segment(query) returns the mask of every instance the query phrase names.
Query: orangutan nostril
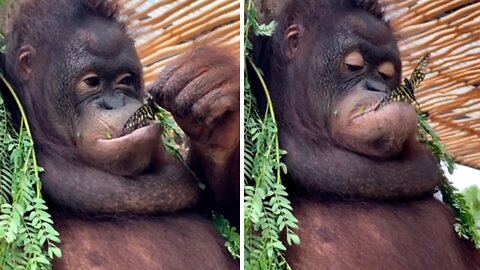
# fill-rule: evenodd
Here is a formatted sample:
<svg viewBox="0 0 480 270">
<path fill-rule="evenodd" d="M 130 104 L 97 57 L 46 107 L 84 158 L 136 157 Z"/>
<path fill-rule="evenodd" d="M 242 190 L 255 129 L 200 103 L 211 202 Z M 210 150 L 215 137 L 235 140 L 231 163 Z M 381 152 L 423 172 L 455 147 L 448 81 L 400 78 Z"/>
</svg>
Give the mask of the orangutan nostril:
<svg viewBox="0 0 480 270">
<path fill-rule="evenodd" d="M 388 89 L 388 88 L 385 84 L 371 80 L 367 80 L 365 86 L 367 90 L 372 91 L 381 92 L 386 93 Z"/>
</svg>

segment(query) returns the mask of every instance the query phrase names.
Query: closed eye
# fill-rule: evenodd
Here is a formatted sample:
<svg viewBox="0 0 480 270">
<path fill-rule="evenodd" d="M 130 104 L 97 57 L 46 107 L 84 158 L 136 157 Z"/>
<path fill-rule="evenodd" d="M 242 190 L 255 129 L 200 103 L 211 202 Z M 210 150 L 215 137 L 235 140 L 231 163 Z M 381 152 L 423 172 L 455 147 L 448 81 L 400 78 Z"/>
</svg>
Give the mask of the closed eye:
<svg viewBox="0 0 480 270">
<path fill-rule="evenodd" d="M 395 72 L 395 68 L 392 62 L 383 62 L 378 68 L 378 74 L 385 80 L 391 79 L 394 76 Z"/>
<path fill-rule="evenodd" d="M 344 64 L 347 70 L 351 72 L 355 72 L 363 70 L 365 66 L 365 61 L 362 54 L 359 50 L 355 50 L 351 52 L 344 58 Z"/>
<path fill-rule="evenodd" d="M 350 64 L 347 63 L 346 65 L 349 71 L 354 72 L 359 71 L 363 69 L 363 66 L 356 65 Z"/>
</svg>

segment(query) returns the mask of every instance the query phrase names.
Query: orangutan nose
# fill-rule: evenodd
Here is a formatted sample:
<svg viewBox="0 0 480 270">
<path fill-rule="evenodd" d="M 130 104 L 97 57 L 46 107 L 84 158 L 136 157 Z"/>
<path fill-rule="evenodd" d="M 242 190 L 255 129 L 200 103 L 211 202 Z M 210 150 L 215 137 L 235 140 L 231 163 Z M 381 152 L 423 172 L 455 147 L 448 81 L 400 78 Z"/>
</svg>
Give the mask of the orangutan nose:
<svg viewBox="0 0 480 270">
<path fill-rule="evenodd" d="M 103 97 L 99 103 L 100 107 L 106 110 L 110 110 L 117 109 L 124 107 L 126 103 L 125 96 L 123 93 L 115 93 L 110 95 Z"/>
<path fill-rule="evenodd" d="M 365 82 L 365 88 L 370 91 L 374 91 L 379 92 L 386 93 L 388 89 L 388 87 L 384 84 L 380 82 L 378 82 L 374 80 L 367 79 Z"/>
</svg>

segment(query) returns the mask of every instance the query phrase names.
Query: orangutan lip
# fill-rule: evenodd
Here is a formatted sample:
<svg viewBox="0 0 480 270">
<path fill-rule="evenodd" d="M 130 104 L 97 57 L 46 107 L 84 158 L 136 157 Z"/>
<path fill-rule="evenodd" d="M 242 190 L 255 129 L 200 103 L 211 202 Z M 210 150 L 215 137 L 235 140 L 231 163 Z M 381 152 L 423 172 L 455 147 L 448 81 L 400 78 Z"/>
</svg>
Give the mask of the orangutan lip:
<svg viewBox="0 0 480 270">
<path fill-rule="evenodd" d="M 384 99 L 379 99 L 381 100 L 374 102 L 376 103 L 371 103 L 367 105 L 362 105 L 356 106 L 354 110 L 353 109 L 353 114 L 352 119 L 355 119 L 373 112 L 379 111 L 380 110 L 387 106 L 391 105 L 391 104 L 403 102 L 404 101 L 397 101 L 391 102 L 379 107 L 379 106 L 383 100 Z"/>
<path fill-rule="evenodd" d="M 101 141 L 107 141 L 112 142 L 130 138 L 131 137 L 135 137 L 140 136 L 145 133 L 152 132 L 160 132 L 161 128 L 160 124 L 156 121 L 152 121 L 154 120 L 148 122 L 146 126 L 137 129 L 132 132 L 118 137 L 106 139 L 104 138 L 99 138 L 96 140 Z"/>
<path fill-rule="evenodd" d="M 353 119 L 355 119 L 370 113 L 374 112 L 377 106 L 381 101 L 382 100 L 366 105 L 362 105 L 356 106 L 353 112 L 352 120 Z"/>
</svg>

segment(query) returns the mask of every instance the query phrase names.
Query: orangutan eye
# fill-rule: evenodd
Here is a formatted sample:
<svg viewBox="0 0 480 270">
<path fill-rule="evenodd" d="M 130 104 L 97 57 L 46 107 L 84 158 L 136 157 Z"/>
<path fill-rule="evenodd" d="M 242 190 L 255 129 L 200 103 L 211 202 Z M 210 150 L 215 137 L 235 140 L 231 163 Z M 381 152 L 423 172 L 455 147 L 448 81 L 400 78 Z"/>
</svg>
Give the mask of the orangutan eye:
<svg viewBox="0 0 480 270">
<path fill-rule="evenodd" d="M 92 73 L 85 75 L 78 83 L 77 86 L 77 92 L 80 94 L 88 93 L 89 92 L 97 89 L 100 85 L 100 79 L 96 74 Z"/>
<path fill-rule="evenodd" d="M 365 65 L 365 62 L 362 54 L 357 50 L 348 54 L 345 58 L 344 63 L 347 69 L 347 70 L 352 72 L 359 71 L 363 69 Z"/>
<path fill-rule="evenodd" d="M 378 72 L 381 77 L 386 80 L 391 78 L 394 76 L 395 72 L 395 68 L 392 62 L 386 62 L 382 64 L 381 64 L 378 69 Z"/>
<path fill-rule="evenodd" d="M 121 85 L 129 86 L 130 87 L 134 86 L 134 77 L 130 74 L 125 74 L 120 78 L 119 83 Z"/>
<path fill-rule="evenodd" d="M 89 75 L 83 79 L 83 82 L 88 86 L 94 88 L 92 87 L 96 87 L 100 85 L 100 79 L 95 75 Z"/>
<path fill-rule="evenodd" d="M 92 75 L 90 76 L 85 78 L 83 81 L 87 86 L 91 87 L 95 87 L 99 86 L 100 82 L 100 80 L 96 75 Z"/>
<path fill-rule="evenodd" d="M 348 64 L 346 64 L 347 67 L 349 71 L 353 72 L 358 71 L 363 69 L 363 66 L 354 65 Z"/>
</svg>

